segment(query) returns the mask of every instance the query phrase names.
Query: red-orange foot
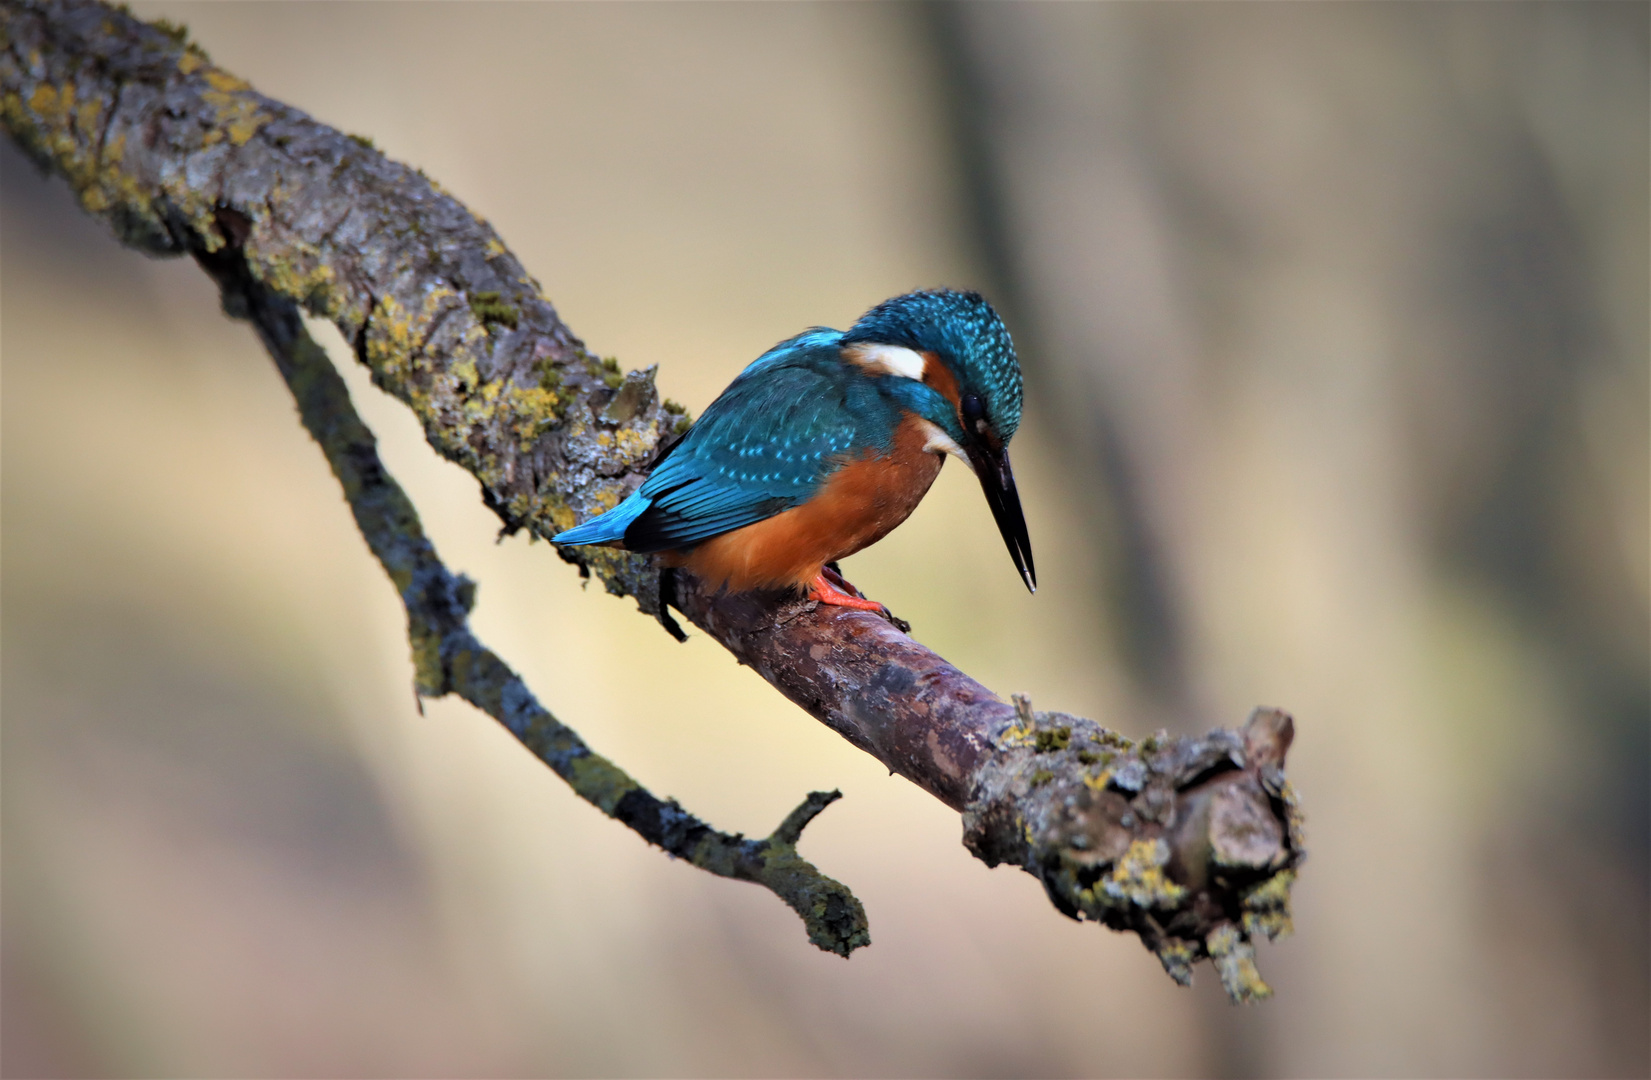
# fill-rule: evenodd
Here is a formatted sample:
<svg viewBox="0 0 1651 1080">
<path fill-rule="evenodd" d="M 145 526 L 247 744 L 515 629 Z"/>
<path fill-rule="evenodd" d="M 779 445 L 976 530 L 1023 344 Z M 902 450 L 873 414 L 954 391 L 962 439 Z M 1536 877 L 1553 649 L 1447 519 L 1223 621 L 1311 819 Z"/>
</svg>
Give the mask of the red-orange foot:
<svg viewBox="0 0 1651 1080">
<path fill-rule="evenodd" d="M 886 609 L 878 602 L 849 594 L 837 588 L 827 577 L 826 572 L 822 572 L 811 581 L 808 587 L 807 598 L 824 604 L 880 613 L 885 613 Z"/>
</svg>

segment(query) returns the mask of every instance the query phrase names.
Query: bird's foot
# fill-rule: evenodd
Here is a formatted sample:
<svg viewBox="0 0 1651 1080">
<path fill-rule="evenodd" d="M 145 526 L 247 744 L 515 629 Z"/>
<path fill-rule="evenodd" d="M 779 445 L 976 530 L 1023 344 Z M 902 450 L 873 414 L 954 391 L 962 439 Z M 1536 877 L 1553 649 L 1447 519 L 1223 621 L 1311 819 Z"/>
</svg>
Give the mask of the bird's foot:
<svg viewBox="0 0 1651 1080">
<path fill-rule="evenodd" d="M 887 615 L 887 609 L 881 604 L 858 595 L 858 591 L 838 574 L 829 570 L 824 570 L 808 584 L 807 599 L 830 605 L 875 612 Z M 835 578 L 835 583 L 830 579 Z"/>
<path fill-rule="evenodd" d="M 827 562 L 822 568 L 821 576 L 830 585 L 852 597 L 859 598 L 864 598 L 864 594 L 842 575 L 839 565 L 835 562 Z"/>
</svg>

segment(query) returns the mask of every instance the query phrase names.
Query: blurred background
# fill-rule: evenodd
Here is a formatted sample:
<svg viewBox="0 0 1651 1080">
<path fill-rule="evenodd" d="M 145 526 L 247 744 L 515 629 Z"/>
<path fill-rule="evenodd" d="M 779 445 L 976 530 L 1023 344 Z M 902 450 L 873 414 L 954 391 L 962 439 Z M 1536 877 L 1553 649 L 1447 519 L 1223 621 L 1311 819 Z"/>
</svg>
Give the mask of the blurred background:
<svg viewBox="0 0 1651 1080">
<path fill-rule="evenodd" d="M 1645 1076 L 1648 1050 L 1648 728 L 1648 9 L 1644 4 L 1222 5 L 540 5 L 134 3 L 139 15 L 183 21 L 220 66 L 429 173 L 495 225 L 593 351 L 659 370 L 662 388 L 697 412 L 764 347 L 811 324 L 843 326 L 884 296 L 936 283 L 980 287 L 1001 304 L 1022 347 L 1029 412 L 1014 449 L 1045 589 L 1027 597 L 968 478 L 949 468 L 910 523 L 844 570 L 915 624 L 915 635 L 991 687 L 1139 734 L 1237 724 L 1260 702 L 1297 715 L 1291 776 L 1307 803 L 1311 856 L 1296 891 L 1297 935 L 1260 950 L 1276 999 L 1243 1011 L 1227 1005 L 1208 967 L 1182 991 L 1136 941 L 1060 918 L 1031 877 L 968 856 L 957 816 L 805 716 L 700 634 L 682 646 L 521 536 L 501 543 L 469 477 L 428 452 L 411 414 L 373 389 L 330 327 L 322 335 L 450 566 L 480 581 L 476 629 L 593 746 L 723 829 L 766 834 L 810 788 L 846 793 L 806 834 L 802 851 L 866 902 L 875 944 L 847 961 L 818 952 L 772 895 L 673 863 L 580 801 L 486 717 L 448 700 L 415 708 L 402 614 L 271 365 L 193 265 L 126 252 L 3 143 L 3 1069 L 7 1075 Z"/>
</svg>

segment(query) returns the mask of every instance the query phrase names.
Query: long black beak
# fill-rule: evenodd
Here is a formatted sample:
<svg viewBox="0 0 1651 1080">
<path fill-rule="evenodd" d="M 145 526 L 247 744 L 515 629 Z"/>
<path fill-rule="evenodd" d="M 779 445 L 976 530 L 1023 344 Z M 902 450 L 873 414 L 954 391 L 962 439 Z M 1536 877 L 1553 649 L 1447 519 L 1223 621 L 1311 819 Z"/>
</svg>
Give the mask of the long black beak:
<svg viewBox="0 0 1651 1080">
<path fill-rule="evenodd" d="M 968 453 L 975 472 L 981 483 L 985 497 L 1014 563 L 1030 592 L 1036 593 L 1036 576 L 1029 536 L 1006 447 L 996 451 L 978 445 L 969 448 Z"/>
</svg>

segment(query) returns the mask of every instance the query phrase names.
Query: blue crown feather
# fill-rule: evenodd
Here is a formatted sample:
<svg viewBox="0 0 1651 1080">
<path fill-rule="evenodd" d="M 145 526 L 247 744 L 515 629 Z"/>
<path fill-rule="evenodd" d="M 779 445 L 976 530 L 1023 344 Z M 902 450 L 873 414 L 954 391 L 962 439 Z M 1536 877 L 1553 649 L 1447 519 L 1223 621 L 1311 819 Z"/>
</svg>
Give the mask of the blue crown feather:
<svg viewBox="0 0 1651 1080">
<path fill-rule="evenodd" d="M 976 393 L 984 400 L 988 419 L 1000 438 L 1007 442 L 1019 427 L 1023 402 L 1022 377 L 1011 336 L 997 312 L 980 294 L 970 291 L 935 289 L 914 292 L 886 300 L 867 311 L 843 337 L 843 344 L 864 343 L 884 344 L 937 353 L 957 376 L 963 393 Z"/>
</svg>

